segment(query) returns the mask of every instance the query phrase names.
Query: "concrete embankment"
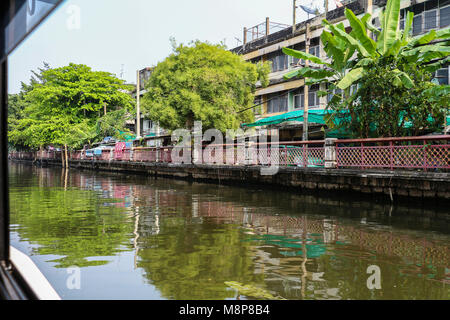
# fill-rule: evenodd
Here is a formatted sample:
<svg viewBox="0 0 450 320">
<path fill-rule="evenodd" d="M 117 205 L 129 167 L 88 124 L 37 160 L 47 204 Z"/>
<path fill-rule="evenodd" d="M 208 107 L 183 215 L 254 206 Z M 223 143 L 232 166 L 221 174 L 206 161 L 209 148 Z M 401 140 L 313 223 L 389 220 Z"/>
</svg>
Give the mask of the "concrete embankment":
<svg viewBox="0 0 450 320">
<path fill-rule="evenodd" d="M 376 170 L 342 169 L 307 168 L 291 167 L 280 167 L 278 173 L 274 175 L 261 175 L 261 167 L 257 166 L 192 165 L 160 163 L 134 162 L 106 161 L 70 160 L 70 167 L 79 169 L 140 174 L 156 177 L 180 179 L 234 185 L 250 185 L 254 186 L 284 188 L 307 193 L 316 192 L 324 197 L 339 194 L 366 196 L 381 198 L 391 201 L 414 199 L 419 200 L 436 201 L 440 203 L 450 203 L 450 173 L 442 172 L 398 171 Z M 50 165 L 61 166 L 60 161 L 50 160 L 42 160 L 41 165 Z"/>
</svg>

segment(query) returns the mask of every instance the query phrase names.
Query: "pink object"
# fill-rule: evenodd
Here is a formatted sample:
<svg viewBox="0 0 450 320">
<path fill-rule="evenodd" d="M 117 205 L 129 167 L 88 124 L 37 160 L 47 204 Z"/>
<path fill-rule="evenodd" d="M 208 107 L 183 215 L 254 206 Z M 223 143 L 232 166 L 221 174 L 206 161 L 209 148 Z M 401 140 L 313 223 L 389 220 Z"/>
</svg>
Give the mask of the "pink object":
<svg viewBox="0 0 450 320">
<path fill-rule="evenodd" d="M 118 142 L 117 144 L 116 142 L 114 153 L 115 157 L 115 160 L 122 160 L 123 154 L 123 152 L 126 146 L 126 143 L 124 142 Z"/>
</svg>

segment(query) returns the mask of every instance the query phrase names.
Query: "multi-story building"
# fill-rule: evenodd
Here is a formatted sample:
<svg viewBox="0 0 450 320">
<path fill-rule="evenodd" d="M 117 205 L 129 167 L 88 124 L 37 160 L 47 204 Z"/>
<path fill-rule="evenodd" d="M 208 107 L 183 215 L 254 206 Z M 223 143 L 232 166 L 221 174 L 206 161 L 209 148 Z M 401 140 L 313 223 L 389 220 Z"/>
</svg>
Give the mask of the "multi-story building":
<svg viewBox="0 0 450 320">
<path fill-rule="evenodd" d="M 304 62 L 284 54 L 281 48 L 286 47 L 301 51 L 305 51 L 323 59 L 327 59 L 320 38 L 323 29 L 322 21 L 325 17 L 329 22 L 335 24 L 343 22 L 348 32 L 351 28 L 345 17 L 345 7 L 349 7 L 359 18 L 367 12 L 371 13 L 373 18 L 372 22 L 375 26 L 380 27 L 378 16 L 386 4 L 386 0 L 351 0 L 343 2 L 343 6 L 299 23 L 294 23 L 290 26 L 271 34 L 274 26 L 279 28 L 280 24 L 272 24 L 267 18 L 265 23 L 249 29 L 244 28 L 244 44 L 230 51 L 242 55 L 245 60 L 253 62 L 272 61 L 272 72 L 270 76 L 270 83 L 268 87 L 257 90 L 254 110 L 257 120 L 281 115 L 298 110 L 303 110 L 306 104 L 309 110 L 324 110 L 331 96 L 318 96 L 318 91 L 327 89 L 327 84 L 305 87 L 305 80 L 296 78 L 288 80 L 283 78 L 286 73 L 300 67 Z M 450 0 L 406 0 L 401 2 L 401 15 L 400 28 L 404 28 L 404 19 L 408 10 L 415 13 L 412 29 L 413 36 L 428 32 L 432 29 L 441 29 L 450 26 Z M 275 125 L 279 130 L 280 140 L 303 140 L 303 122 L 286 121 Z M 316 123 L 311 119 L 309 125 L 309 139 L 324 138 L 324 124 Z M 449 84 L 449 66 L 436 71 L 435 78 L 442 84 Z"/>
<path fill-rule="evenodd" d="M 136 118 L 132 123 L 132 127 L 130 127 L 131 130 L 138 134 L 144 139 L 147 146 L 151 146 L 162 145 L 164 139 L 167 135 L 167 130 L 161 128 L 159 124 L 147 118 L 144 113 L 140 112 L 140 120 L 139 133 L 138 133 L 137 122 Z M 138 71 L 139 81 L 139 96 L 141 101 L 147 91 L 145 88 L 146 84 L 150 78 L 150 77 L 154 69 L 149 67 Z M 137 99 L 137 90 L 132 93 L 133 98 Z"/>
</svg>

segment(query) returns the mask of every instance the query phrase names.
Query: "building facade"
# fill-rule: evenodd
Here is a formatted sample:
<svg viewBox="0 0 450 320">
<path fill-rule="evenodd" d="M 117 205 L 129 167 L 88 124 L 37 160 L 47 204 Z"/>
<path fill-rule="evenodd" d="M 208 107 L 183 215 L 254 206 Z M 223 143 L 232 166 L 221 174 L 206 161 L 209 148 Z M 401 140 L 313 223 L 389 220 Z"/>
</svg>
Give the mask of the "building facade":
<svg viewBox="0 0 450 320">
<path fill-rule="evenodd" d="M 251 41 L 247 41 L 248 35 L 253 29 L 244 29 L 244 44 L 230 51 L 242 55 L 244 59 L 254 63 L 268 61 L 272 61 L 272 71 L 270 75 L 270 83 L 268 87 L 257 90 L 255 96 L 255 114 L 257 119 L 275 116 L 297 110 L 303 110 L 306 104 L 309 110 L 325 109 L 330 98 L 326 96 L 319 97 L 318 91 L 327 89 L 325 84 L 313 86 L 305 86 L 305 80 L 296 78 L 289 80 L 283 79 L 286 73 L 302 66 L 304 62 L 284 54 L 281 48 L 286 47 L 301 51 L 305 51 L 326 60 L 326 56 L 320 37 L 323 30 L 322 21 L 325 17 L 330 23 L 336 24 L 342 22 L 349 32 L 351 27 L 345 17 L 345 7 L 350 8 L 359 18 L 367 12 L 372 14 L 372 22 L 375 26 L 380 27 L 378 16 L 386 4 L 386 0 L 351 0 L 342 3 L 345 5 L 303 22 L 293 24 L 289 27 L 271 34 L 268 19 L 266 21 L 266 33 L 263 34 L 256 32 L 256 36 L 251 37 Z M 407 11 L 411 11 L 415 14 L 412 29 L 413 37 L 434 29 L 439 30 L 450 26 L 450 0 L 407 0 L 401 2 L 401 15 L 400 28 L 404 28 L 404 21 Z M 284 123 L 277 126 L 281 140 L 302 140 L 303 130 L 303 123 Z M 309 139 L 324 138 L 324 127 L 310 122 Z M 442 84 L 449 84 L 449 66 L 436 71 L 435 78 Z"/>
<path fill-rule="evenodd" d="M 160 127 L 159 123 L 147 118 L 139 107 L 140 111 L 140 131 L 140 135 L 144 140 L 145 145 L 149 147 L 161 146 L 167 135 L 167 130 Z M 136 84 L 136 89 L 139 85 L 139 104 L 141 104 L 142 99 L 144 95 L 147 91 L 145 88 L 146 84 L 149 80 L 151 75 L 154 70 L 154 67 L 148 67 L 138 71 L 138 84 Z M 132 123 L 132 131 L 137 132 L 137 117 Z M 137 89 L 132 94 L 133 98 L 137 99 Z"/>
</svg>

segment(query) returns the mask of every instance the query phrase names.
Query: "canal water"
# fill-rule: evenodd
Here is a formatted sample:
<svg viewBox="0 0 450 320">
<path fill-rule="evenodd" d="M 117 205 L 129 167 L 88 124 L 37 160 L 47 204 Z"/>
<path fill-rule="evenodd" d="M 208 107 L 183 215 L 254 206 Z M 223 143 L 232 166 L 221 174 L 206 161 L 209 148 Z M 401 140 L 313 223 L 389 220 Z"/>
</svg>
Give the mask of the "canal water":
<svg viewBox="0 0 450 320">
<path fill-rule="evenodd" d="M 320 197 L 291 192 L 241 187 L 233 187 L 153 178 L 142 176 L 70 170 L 66 173 L 58 168 L 41 168 L 20 164 L 10 164 L 11 241 L 13 246 L 30 256 L 63 299 L 375 299 L 450 299 L 450 266 L 449 261 L 450 221 L 448 208 L 426 207 L 416 204 L 404 206 L 332 197 L 325 192 Z"/>
</svg>

